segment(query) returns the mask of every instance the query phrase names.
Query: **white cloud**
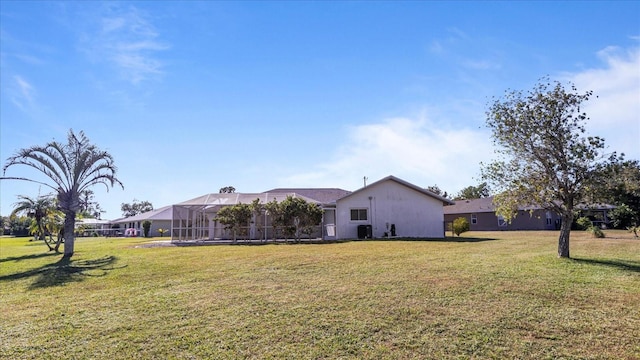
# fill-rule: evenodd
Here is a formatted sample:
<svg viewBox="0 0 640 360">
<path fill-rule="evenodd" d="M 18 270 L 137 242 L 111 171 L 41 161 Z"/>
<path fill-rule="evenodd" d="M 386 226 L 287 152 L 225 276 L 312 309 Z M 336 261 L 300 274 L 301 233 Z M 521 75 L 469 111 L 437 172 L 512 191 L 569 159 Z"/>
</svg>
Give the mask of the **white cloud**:
<svg viewBox="0 0 640 360">
<path fill-rule="evenodd" d="M 11 101 L 19 108 L 24 111 L 26 111 L 34 106 L 34 102 L 35 90 L 31 84 L 19 75 L 14 75 L 14 86 L 12 92 Z"/>
<path fill-rule="evenodd" d="M 607 47 L 596 54 L 605 63 L 602 68 L 588 69 L 578 73 L 564 74 L 564 78 L 574 83 L 580 91 L 593 90 L 595 96 L 590 99 L 585 105 L 584 110 L 590 118 L 588 129 L 590 134 L 604 137 L 610 150 L 626 153 L 629 158 L 640 159 L 640 48 L 623 49 L 616 47 Z"/>
<path fill-rule="evenodd" d="M 478 184 L 479 166 L 480 161 L 487 161 L 492 154 L 491 141 L 486 133 L 466 128 L 458 128 L 436 124 L 430 121 L 424 115 L 416 118 L 392 118 L 375 123 L 353 126 L 347 129 L 344 144 L 329 155 L 329 160 L 312 168 L 307 172 L 299 173 L 282 179 L 281 183 L 290 186 L 314 186 L 341 187 L 352 190 L 362 186 L 364 175 L 372 182 L 389 175 L 394 175 L 420 186 L 438 185 L 442 190 L 454 193 L 467 186 Z"/>
<path fill-rule="evenodd" d="M 159 35 L 152 23 L 145 18 L 142 13 L 134 7 L 123 9 L 118 6 L 110 6 L 100 15 L 100 19 L 96 22 L 100 28 L 90 30 L 83 35 L 83 42 L 85 51 L 92 59 L 98 62 L 105 61 L 117 67 L 123 77 L 134 84 L 147 80 L 162 74 L 163 63 L 157 57 L 157 52 L 166 50 L 170 47 L 165 43 L 157 40 Z"/>
</svg>

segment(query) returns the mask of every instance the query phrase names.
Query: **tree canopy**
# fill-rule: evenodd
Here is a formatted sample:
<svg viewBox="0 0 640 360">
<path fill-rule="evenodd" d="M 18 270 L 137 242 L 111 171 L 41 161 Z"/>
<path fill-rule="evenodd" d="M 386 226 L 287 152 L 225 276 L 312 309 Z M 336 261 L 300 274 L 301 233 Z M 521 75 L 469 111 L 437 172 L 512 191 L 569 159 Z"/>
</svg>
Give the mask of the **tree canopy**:
<svg viewBox="0 0 640 360">
<path fill-rule="evenodd" d="M 439 186 L 436 184 L 432 186 L 428 186 L 426 189 L 431 192 L 435 194 L 443 197 L 446 198 L 448 197 L 448 193 L 445 191 L 441 190 Z"/>
<path fill-rule="evenodd" d="M 124 217 L 128 217 L 133 216 L 153 210 L 154 208 L 151 202 L 147 201 L 139 201 L 135 198 L 132 203 L 121 203 L 121 210 Z"/>
<path fill-rule="evenodd" d="M 238 235 L 246 236 L 248 233 L 249 223 L 251 220 L 253 214 L 251 205 L 239 203 L 234 205 L 224 207 L 217 212 L 216 216 L 216 220 L 225 226 L 225 229 L 232 230 L 234 242 L 236 241 Z"/>
<path fill-rule="evenodd" d="M 39 196 L 35 198 L 23 195 L 18 195 L 19 201 L 14 204 L 14 208 L 10 216 L 14 216 L 18 214 L 22 214 L 35 220 L 36 225 L 35 234 L 37 239 L 44 240 L 45 236 L 45 230 L 43 220 L 48 214 L 56 209 L 55 199 L 52 195 Z"/>
<path fill-rule="evenodd" d="M 610 214 L 616 228 L 628 228 L 637 234 L 638 228 L 640 225 L 640 161 L 636 160 L 627 160 L 614 158 L 612 161 L 605 164 L 601 167 L 599 179 L 600 183 L 595 192 L 597 199 L 618 206 Z"/>
<path fill-rule="evenodd" d="M 484 182 L 476 186 L 468 186 L 463 189 L 455 196 L 454 200 L 463 200 L 478 199 L 488 197 L 490 194 L 489 188 L 487 182 Z"/>
<path fill-rule="evenodd" d="M 235 193 L 236 190 L 235 187 L 231 186 L 226 186 L 219 189 L 219 193 Z"/>
<path fill-rule="evenodd" d="M 611 159 L 605 153 L 604 138 L 586 135 L 585 122 L 589 119 L 580 106 L 592 96 L 592 92 L 579 93 L 573 83 L 566 88 L 560 82 L 543 79 L 534 88 L 526 93 L 519 91 L 507 91 L 505 96 L 492 102 L 487 112 L 487 126 L 491 129 L 498 159 L 482 166 L 482 176 L 497 194 L 494 201 L 497 205 L 497 213 L 509 220 L 516 216 L 518 205 L 536 205 L 555 212 L 562 218 L 558 248 L 558 256 L 568 258 L 570 232 L 576 205 L 588 201 L 594 201 L 593 195 L 599 168 Z"/>
<path fill-rule="evenodd" d="M 48 187 L 57 193 L 58 208 L 65 214 L 64 229 L 64 258 L 70 258 L 74 252 L 74 234 L 76 215 L 81 209 L 80 195 L 86 190 L 97 184 L 105 185 L 108 190 L 116 185 L 123 186 L 116 176 L 116 169 L 112 155 L 93 145 L 82 131 L 75 134 L 73 130 L 69 130 L 66 144 L 55 141 L 50 142 L 43 146 L 34 146 L 18 150 L 16 154 L 8 158 L 3 168 L 4 175 L 8 169 L 18 165 L 24 165 L 32 168 L 45 175 L 49 179 L 45 181 L 40 181 L 23 177 L 2 177 L 1 179 L 21 180 L 35 182 Z"/>
</svg>

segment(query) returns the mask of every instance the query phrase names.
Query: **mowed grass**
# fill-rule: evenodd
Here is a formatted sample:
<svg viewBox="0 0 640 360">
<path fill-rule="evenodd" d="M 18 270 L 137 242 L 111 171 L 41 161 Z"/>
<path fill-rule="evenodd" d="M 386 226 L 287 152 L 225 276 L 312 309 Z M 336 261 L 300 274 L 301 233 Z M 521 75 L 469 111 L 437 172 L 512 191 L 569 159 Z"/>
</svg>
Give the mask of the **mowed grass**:
<svg viewBox="0 0 640 360">
<path fill-rule="evenodd" d="M 2 311 L 0 326 L 0 358 L 13 359 L 69 358 L 74 359 L 201 359 L 273 358 L 294 359 L 467 359 L 501 358 L 552 359 L 640 359 L 640 242 L 625 232 L 608 231 L 606 239 L 594 239 L 584 232 L 572 232 L 572 261 L 556 258 L 558 232 L 477 232 L 443 241 L 358 241 L 328 244 L 155 247 L 139 247 L 149 240 L 137 238 L 122 239 L 82 238 L 76 242 L 76 253 L 69 264 L 59 264 L 60 256 L 49 254 L 43 244 L 10 238 L 0 238 L 0 292 Z"/>
</svg>

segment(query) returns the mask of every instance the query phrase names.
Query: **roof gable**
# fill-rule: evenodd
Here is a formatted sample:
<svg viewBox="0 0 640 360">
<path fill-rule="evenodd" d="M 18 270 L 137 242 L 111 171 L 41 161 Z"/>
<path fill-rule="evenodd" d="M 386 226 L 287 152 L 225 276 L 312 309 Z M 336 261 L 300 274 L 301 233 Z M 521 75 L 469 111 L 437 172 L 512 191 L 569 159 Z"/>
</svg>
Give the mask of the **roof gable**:
<svg viewBox="0 0 640 360">
<path fill-rule="evenodd" d="M 337 200 L 339 201 L 359 193 L 373 186 L 381 184 L 388 181 L 396 182 L 397 183 L 424 195 L 434 198 L 440 201 L 445 205 L 450 205 L 454 203 L 452 201 L 434 193 L 428 190 L 415 185 L 392 175 L 386 177 L 357 190 Z"/>
<path fill-rule="evenodd" d="M 138 214 L 133 216 L 127 217 L 122 218 L 111 221 L 113 223 L 131 222 L 135 222 L 147 220 L 172 220 L 172 206 L 167 206 L 156 209 L 146 212 Z"/>
</svg>

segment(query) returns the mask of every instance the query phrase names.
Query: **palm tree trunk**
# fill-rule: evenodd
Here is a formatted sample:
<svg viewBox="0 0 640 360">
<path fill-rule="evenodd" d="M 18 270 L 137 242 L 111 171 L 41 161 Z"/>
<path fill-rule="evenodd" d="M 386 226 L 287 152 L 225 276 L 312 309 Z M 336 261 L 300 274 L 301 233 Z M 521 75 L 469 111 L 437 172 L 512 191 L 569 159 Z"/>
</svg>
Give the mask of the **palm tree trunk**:
<svg viewBox="0 0 640 360">
<path fill-rule="evenodd" d="M 50 245 L 55 243 L 51 234 L 49 234 L 49 238 L 48 241 L 45 235 L 44 242 L 46 244 L 49 249 L 49 251 L 53 251 L 56 249 Z"/>
<path fill-rule="evenodd" d="M 69 258 L 73 255 L 74 251 L 75 229 L 75 224 L 76 212 L 69 210 L 65 210 L 64 231 L 64 258 Z"/>
<path fill-rule="evenodd" d="M 573 220 L 573 215 L 571 211 L 569 214 L 562 214 L 562 221 L 560 231 L 558 247 L 558 258 L 570 258 L 569 243 L 571 227 Z"/>
</svg>

